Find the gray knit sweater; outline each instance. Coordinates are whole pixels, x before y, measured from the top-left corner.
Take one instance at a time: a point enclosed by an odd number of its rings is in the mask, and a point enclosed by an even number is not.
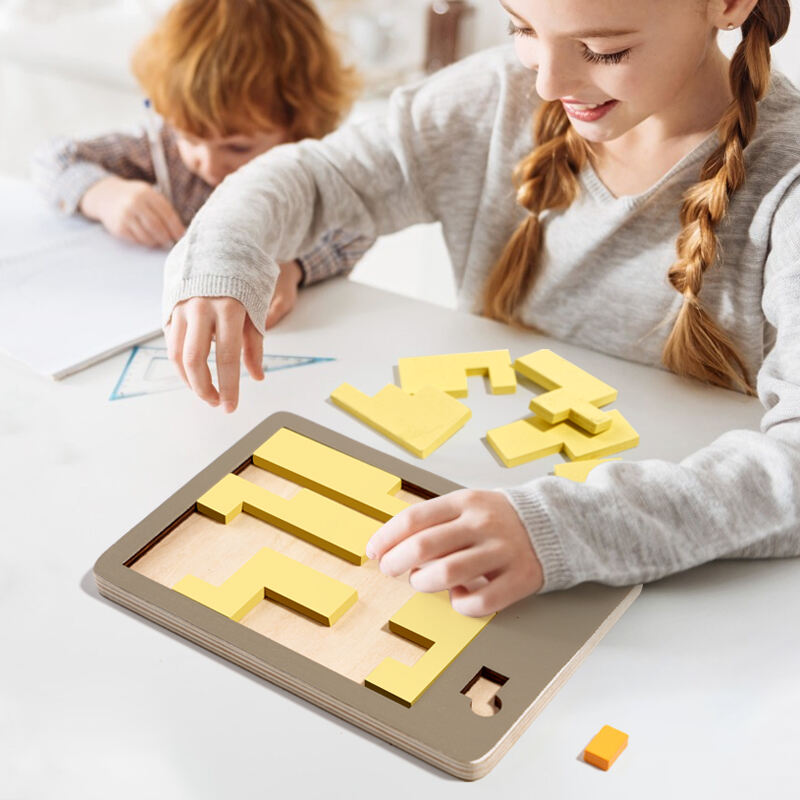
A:
[[[732,430],[678,464],[657,460],[609,463],[595,469],[584,485],[548,476],[506,491],[526,526],[544,569],[546,591],[592,579],[617,585],[647,581],[720,557],[768,557],[800,555],[800,154],[800,94],[781,75],[774,75],[770,92],[760,104],[758,131],[746,151],[747,176],[720,228],[721,262],[706,274],[701,297],[706,308],[731,335],[756,382],[765,411],[761,432]],[[441,220],[463,309],[475,311],[486,274],[525,212],[516,204],[510,178],[513,165],[532,148],[530,119],[536,103],[532,74],[519,65],[510,46],[472,56],[420,84],[394,92],[387,117],[346,126],[324,139],[277,148],[224,180],[168,258],[164,298],[165,322],[175,303],[191,296],[231,295],[243,302],[256,326],[263,322],[277,271],[275,263],[311,247],[325,231],[338,228],[374,238],[420,222]],[[675,254],[680,196],[697,178],[700,166],[717,142],[711,135],[643,194],[614,198],[588,165],[580,176],[582,193],[566,212],[547,212],[541,273],[523,308],[523,319],[549,336],[657,367],[664,341],[682,299],[665,278]]]

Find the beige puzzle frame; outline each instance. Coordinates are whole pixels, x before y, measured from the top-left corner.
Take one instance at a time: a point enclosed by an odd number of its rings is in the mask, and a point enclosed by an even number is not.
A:
[[[281,427],[289,429],[401,477],[405,499],[424,499],[462,488],[453,482],[364,445],[292,413],[282,412],[270,416],[156,509],[102,555],[93,570],[101,594],[263,678],[278,685],[439,768],[462,779],[480,778],[492,769],[640,592],[641,586],[619,588],[587,583],[567,591],[528,598],[497,614],[410,709],[366,687],[359,681],[364,667],[352,668],[332,650],[326,655],[313,647],[303,648],[297,632],[312,623],[285,609],[275,616],[276,623],[254,615],[253,628],[230,619],[172,590],[156,559],[158,549],[166,550],[171,535],[194,522],[196,500],[227,473],[252,470],[252,452]],[[488,678],[493,690],[500,684],[491,717],[474,713],[466,690]],[[396,640],[397,649],[388,653],[411,664],[422,648],[382,630],[382,653],[391,639]],[[412,592],[404,580],[380,576],[372,563],[373,575],[366,578],[392,581],[397,603],[386,610],[386,620]],[[270,526],[256,519],[241,524]]]

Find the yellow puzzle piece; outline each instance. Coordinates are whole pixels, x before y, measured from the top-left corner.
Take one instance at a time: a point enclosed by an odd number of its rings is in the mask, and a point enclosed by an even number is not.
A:
[[[282,428],[275,433],[253,453],[253,464],[268,470],[384,522],[407,507],[408,503],[394,496],[402,487],[401,479],[387,472],[286,428]]]
[[[330,627],[357,601],[355,589],[308,566],[268,548],[262,548],[219,587],[188,574],[176,584],[173,589],[234,620],[240,620],[265,597],[282,604]]]
[[[488,623],[495,615],[476,618],[464,616],[453,610],[447,591],[429,594],[425,593],[415,594],[389,621],[390,630],[428,649],[412,667],[391,658],[384,659],[365,679],[366,686],[410,707]]]
[[[584,761],[607,771],[627,745],[629,735],[606,724],[591,741],[584,751]]]
[[[554,475],[561,477],[566,478],[575,482],[585,482],[589,474],[594,468],[600,464],[612,461],[619,461],[622,459],[616,458],[611,459],[585,460],[557,464],[554,468]]]
[[[508,350],[494,350],[452,354],[402,358],[398,360],[398,371],[402,389],[409,394],[415,394],[426,386],[436,387],[454,397],[466,397],[468,393],[467,376],[488,375],[492,394],[507,394],[514,393],[516,389],[516,378]]]
[[[551,425],[568,420],[594,434],[610,429],[611,421],[607,413],[599,411],[598,407],[614,401],[617,397],[617,390],[546,348],[516,359],[514,369],[530,380],[550,390],[534,398],[530,403],[530,409]]]
[[[228,474],[197,500],[197,510],[218,522],[227,524],[242,511],[262,519],[352,563],[360,565],[366,561],[366,543],[383,523],[308,489],[301,489],[289,500],[234,474]]]
[[[608,412],[611,418],[611,427],[606,431],[592,436],[566,421],[553,426],[538,417],[534,416],[492,429],[487,434],[488,441],[506,466],[511,467],[564,450],[570,459],[577,460],[604,457],[639,445],[639,436],[617,409]]]
[[[331,401],[421,458],[425,458],[461,428],[471,416],[471,409],[441,390],[431,386],[424,387],[412,396],[393,384],[387,385],[372,398],[346,383],[342,383],[331,395]]]

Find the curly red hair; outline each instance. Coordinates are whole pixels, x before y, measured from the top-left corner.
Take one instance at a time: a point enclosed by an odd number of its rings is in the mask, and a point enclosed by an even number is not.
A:
[[[353,69],[343,64],[331,35],[313,5],[303,0],[179,0],[137,48],[132,59],[132,71],[157,111],[173,126],[201,138],[255,133],[279,125],[288,129],[292,140],[322,136],[334,129],[351,106],[360,85]]]

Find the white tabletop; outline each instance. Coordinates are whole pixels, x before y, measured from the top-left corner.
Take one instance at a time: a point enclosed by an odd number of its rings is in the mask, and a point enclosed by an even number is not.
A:
[[[335,357],[334,361],[275,372],[260,384],[244,380],[240,410],[228,417],[200,402],[187,390],[108,401],[127,356],[118,356],[57,384],[9,361],[0,361],[0,501],[4,550],[0,565],[0,797],[120,798],[318,797],[324,793],[351,798],[464,797],[635,798],[790,796],[800,744],[800,648],[798,638],[800,560],[717,563],[650,585],[490,775],[465,785],[98,596],[91,572],[94,561],[113,542],[271,412],[288,409],[410,462],[416,459],[332,405],[326,397],[343,380],[371,394],[390,381],[399,356],[509,347],[513,358],[547,346],[620,389],[617,406],[641,434],[641,445],[623,458],[681,458],[732,427],[757,427],[761,409],[750,399],[489,322],[338,279],[302,292],[299,308],[267,337],[266,352]],[[465,485],[491,487],[516,484],[551,471],[555,456],[512,469],[502,467],[481,439],[488,429],[525,415],[530,392],[522,386],[515,395],[490,396],[479,378],[471,378],[468,402],[474,413],[467,426],[421,465]],[[578,761],[582,748],[604,723],[630,733],[629,747],[607,774]]]

